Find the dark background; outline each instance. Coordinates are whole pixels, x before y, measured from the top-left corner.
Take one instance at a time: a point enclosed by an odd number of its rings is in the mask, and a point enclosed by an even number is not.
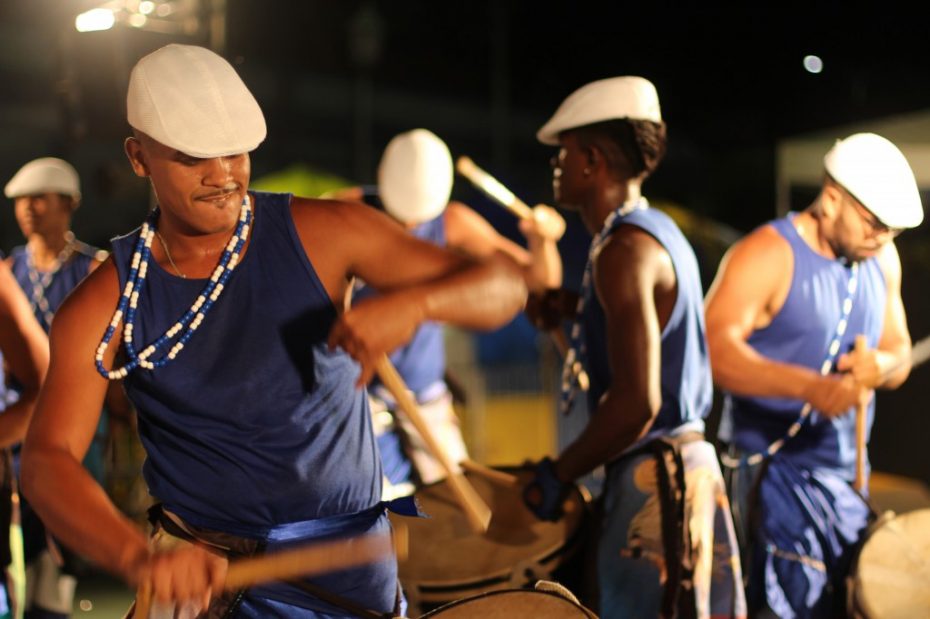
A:
[[[0,0],[0,181],[5,183],[24,162],[39,156],[58,155],[74,163],[82,177],[85,201],[74,222],[78,236],[97,245],[138,225],[150,201],[145,183],[133,177],[120,148],[126,133],[124,102],[129,70],[140,56],[171,41],[210,44],[209,8],[222,9],[225,38],[219,50],[238,68],[265,111],[270,137],[252,156],[254,179],[299,163],[356,182],[372,182],[379,154],[393,134],[423,125],[447,141],[454,156],[468,154],[530,204],[551,200],[548,161],[553,149],[537,144],[533,134],[570,92],[593,79],[628,74],[644,75],[656,84],[671,137],[667,159],[643,189],[653,202],[681,205],[695,216],[745,232],[775,215],[775,146],[779,140],[805,133],[930,107],[928,32],[926,11],[881,3],[815,2],[748,7],[715,4],[596,2],[547,3],[480,0],[468,3],[414,1],[178,0],[174,4],[190,14],[191,32],[165,34],[121,26],[105,32],[76,33],[74,15],[99,3],[85,0]],[[921,367],[903,389],[880,397],[880,418],[873,436],[873,461],[878,469],[930,479],[930,460],[924,456],[928,428],[922,386],[929,374]],[[918,230],[899,239],[904,267],[904,297],[915,341],[930,331],[925,285],[930,277],[926,232]],[[470,203],[506,235],[519,239],[514,219],[458,179],[453,195]],[[562,244],[569,287],[577,285],[588,239],[576,219],[568,214],[570,228]],[[730,238],[706,232],[697,245],[707,285]],[[21,242],[11,209],[0,209],[0,250]],[[819,75],[805,72],[801,59],[809,53],[822,57],[825,69]],[[794,208],[803,208],[815,196],[816,188],[800,188],[792,195]]]

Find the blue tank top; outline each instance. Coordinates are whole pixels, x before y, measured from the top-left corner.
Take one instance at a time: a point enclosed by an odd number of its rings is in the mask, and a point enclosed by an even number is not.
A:
[[[842,315],[842,307],[851,273],[850,268],[842,262],[819,255],[802,238],[792,223],[794,215],[769,223],[790,244],[794,261],[791,285],[783,306],[769,325],[752,333],[747,341],[758,353],[773,360],[807,367],[819,372]],[[749,397],[726,394],[719,438],[733,444],[741,450],[754,453],[765,449],[771,443],[784,435],[790,425],[797,419],[804,402],[787,398]],[[850,413],[830,420],[813,413],[798,435],[787,442],[780,452],[799,465],[810,468],[824,467],[839,470],[852,480],[855,466],[855,416],[853,408]],[[865,334],[869,348],[876,347],[882,333],[887,294],[885,281],[877,259],[871,258],[860,263],[857,287],[839,354],[851,351],[857,334]],[[870,432],[874,413],[874,399],[868,410],[867,427]]]
[[[703,295],[697,262],[692,248],[672,219],[664,213],[652,207],[633,211],[619,219],[619,225],[632,225],[644,230],[657,240],[669,254],[676,274],[677,294],[672,312],[661,334],[661,407],[649,433],[627,451],[653,438],[671,434],[680,429],[704,431],[703,419],[708,415],[712,400],[712,381],[706,340],[703,307]],[[584,314],[587,355],[585,366],[590,378],[588,397],[589,411],[594,409],[610,383],[605,313],[593,291]],[[623,372],[624,368],[614,368],[614,372]]]
[[[168,508],[195,525],[245,535],[253,528],[257,536],[274,525],[358,512],[379,503],[382,474],[374,440],[365,389],[355,389],[360,367],[340,349],[328,351],[327,336],[338,314],[300,242],[290,212],[291,195],[254,192],[254,224],[247,251],[226,284],[224,292],[176,360],[155,371],[137,369],[125,379],[126,391],[138,410],[140,435],[147,454],[143,472],[152,494]],[[145,346],[175,322],[201,292],[205,281],[178,278],[151,261],[139,304],[135,340]],[[138,230],[112,243],[121,288],[125,283]]]
[[[53,315],[69,293],[89,272],[90,266],[99,250],[78,241],[74,252],[53,277],[45,291],[45,297],[48,302],[49,309]],[[13,249],[11,253],[13,274],[32,306],[35,316],[47,334],[50,328],[43,313],[37,306],[37,301],[34,297],[33,285],[29,277],[28,259],[25,246],[20,246]],[[39,272],[40,278],[43,273]]]
[[[409,343],[393,352],[390,356],[391,361],[411,391],[417,395],[417,399],[422,403],[436,396],[435,388],[444,384],[445,362],[444,336],[441,324],[434,322],[424,322],[417,330]],[[416,237],[441,247],[446,247],[444,214],[418,225],[409,231]],[[360,300],[378,294],[373,289],[364,285],[353,294],[355,300]],[[375,387],[381,384],[376,377],[371,385]]]

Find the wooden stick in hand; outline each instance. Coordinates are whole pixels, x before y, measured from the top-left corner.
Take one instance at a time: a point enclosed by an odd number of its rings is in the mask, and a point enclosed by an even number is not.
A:
[[[469,524],[476,533],[485,533],[490,525],[491,510],[470,484],[463,474],[456,470],[444,448],[436,439],[431,429],[420,414],[418,406],[411,396],[406,385],[386,355],[383,355],[377,364],[376,370],[381,381],[393,396],[399,408],[407,417],[421,435],[427,447],[445,471],[454,494],[466,514]]]
[[[533,210],[495,178],[480,168],[468,156],[460,156],[456,162],[456,170],[485,193],[521,219],[533,218]]]
[[[465,459],[459,463],[462,469],[466,471],[482,477],[486,479],[493,484],[506,488],[517,488],[520,484],[519,479],[514,475],[494,469],[469,459]]]
[[[487,195],[509,210],[520,219],[533,219],[533,210],[495,178],[479,167],[468,156],[460,156],[456,162],[456,171],[466,178]],[[548,331],[560,354],[564,358],[568,351],[569,345],[563,331],[559,328]],[[578,363],[572,370],[576,377],[580,388],[584,391],[588,390],[590,382],[586,373]]]
[[[394,535],[385,533],[371,534],[345,539],[323,542],[311,542],[295,548],[255,557],[230,561],[224,586],[226,590],[242,589],[274,581],[284,581],[336,571],[376,562],[390,556],[393,548],[399,556],[406,556],[407,529],[396,529]],[[136,619],[148,619],[152,604],[152,593],[150,583],[146,580],[138,589],[132,617]]]

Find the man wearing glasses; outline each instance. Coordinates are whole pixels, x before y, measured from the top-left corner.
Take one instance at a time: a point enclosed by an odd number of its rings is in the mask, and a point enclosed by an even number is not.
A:
[[[901,265],[893,240],[898,233],[921,224],[923,212],[916,182],[906,159],[891,141],[865,132],[837,142],[824,158],[825,177],[820,194],[809,208],[761,226],[730,249],[706,298],[707,333],[715,383],[727,393],[719,436],[729,449],[722,457],[743,558],[750,612],[753,616],[827,617],[845,608],[844,580],[854,551],[868,524],[869,509],[852,485],[856,470],[856,404],[866,406],[866,437],[872,426],[875,388],[895,389],[909,376],[911,343],[900,293]]]

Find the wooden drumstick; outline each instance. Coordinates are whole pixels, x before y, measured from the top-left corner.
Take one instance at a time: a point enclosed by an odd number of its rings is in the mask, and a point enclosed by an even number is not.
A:
[[[381,381],[393,396],[399,408],[407,417],[421,435],[432,454],[439,462],[446,473],[455,497],[465,512],[469,524],[476,533],[485,533],[488,529],[492,514],[490,508],[478,494],[462,473],[456,471],[445,449],[436,439],[431,429],[420,414],[418,406],[411,396],[406,385],[386,355],[382,355],[376,366],[376,370]]]
[[[456,162],[456,170],[473,184],[521,219],[528,219],[533,217],[533,210],[495,178],[480,168],[468,156],[460,156]]]
[[[856,408],[855,430],[856,432],[856,460],[854,489],[861,492],[865,486],[866,431],[866,424],[867,402],[865,398],[866,389],[863,387],[860,391],[860,396]],[[857,353],[862,353],[866,351],[867,346],[866,337],[860,334],[855,337],[854,351]]]
[[[399,557],[406,557],[407,531],[403,527],[395,529],[394,534],[380,533],[327,542],[312,542],[296,548],[255,557],[230,561],[224,586],[226,590],[240,589],[274,581],[285,581],[349,568],[371,563],[388,557],[394,548]],[[147,619],[151,610],[152,594],[150,582],[146,580],[138,589],[132,619]]]
[[[459,464],[462,469],[482,477],[486,479],[493,484],[507,488],[514,488],[519,487],[520,483],[517,476],[501,471],[494,469],[469,459],[464,459]]]
[[[456,170],[490,197],[509,210],[520,219],[533,219],[533,210],[495,178],[479,167],[468,156],[460,156],[456,162]],[[568,353],[569,345],[564,332],[559,328],[548,331],[559,352],[563,357]],[[572,370],[576,377],[580,388],[584,391],[588,390],[590,382],[588,376],[578,363]]]

